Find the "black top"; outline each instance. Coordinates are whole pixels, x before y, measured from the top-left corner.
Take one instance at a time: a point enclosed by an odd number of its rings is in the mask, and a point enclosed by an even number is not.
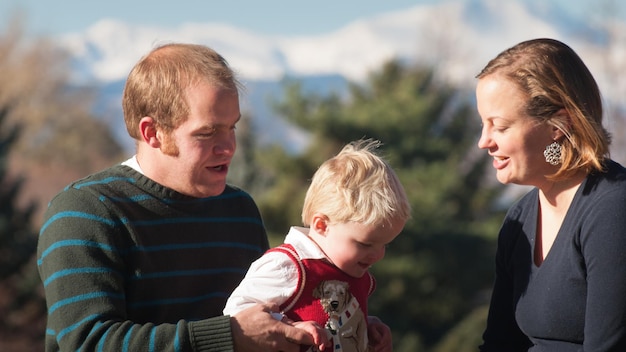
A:
[[[606,173],[596,173],[588,176],[576,193],[551,249],[539,268],[534,263],[533,258],[538,209],[538,189],[533,189],[509,210],[499,234],[496,262],[496,276],[487,326],[480,351],[595,351],[626,351],[626,170],[619,164],[609,160]]]

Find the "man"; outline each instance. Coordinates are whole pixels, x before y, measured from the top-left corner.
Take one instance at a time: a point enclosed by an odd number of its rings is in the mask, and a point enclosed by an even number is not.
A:
[[[136,140],[136,155],[131,159],[71,184],[51,201],[40,234],[38,249],[38,267],[44,286],[48,310],[48,325],[46,333],[46,351],[75,351],[79,350],[130,351],[299,351],[299,344],[323,345],[327,338],[317,329],[299,329],[272,318],[272,305],[257,305],[233,317],[221,315],[226,299],[242,278],[248,266],[268,248],[267,238],[257,206],[248,194],[237,188],[226,184],[226,176],[236,147],[235,127],[240,118],[238,94],[239,84],[227,63],[218,53],[204,46],[187,44],[168,44],[155,49],[139,61],[129,74],[123,94],[124,117],[129,134]],[[379,337],[379,346],[390,346],[390,333],[384,324],[373,321],[372,334]]]

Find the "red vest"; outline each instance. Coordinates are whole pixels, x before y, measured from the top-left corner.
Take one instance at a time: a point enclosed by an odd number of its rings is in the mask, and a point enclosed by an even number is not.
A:
[[[357,315],[355,319],[364,319],[363,326],[367,326],[367,300],[369,296],[375,289],[375,278],[368,272],[360,278],[355,278],[345,273],[325,259],[301,259],[291,245],[283,244],[269,250],[283,253],[290,257],[298,269],[298,281],[295,293],[280,307],[282,312],[289,318],[295,321],[314,321],[334,334],[341,326],[347,324],[357,309],[361,309],[362,315]],[[334,350],[341,350],[340,346]]]

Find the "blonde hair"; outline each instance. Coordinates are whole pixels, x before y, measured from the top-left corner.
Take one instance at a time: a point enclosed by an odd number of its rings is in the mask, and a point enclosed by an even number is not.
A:
[[[189,108],[186,97],[186,89],[200,82],[205,82],[216,87],[231,90],[238,94],[240,84],[225,59],[211,48],[202,45],[175,43],[171,43],[156,47],[139,61],[131,71],[127,79],[123,94],[122,103],[126,127],[130,136],[136,139],[140,139],[138,128],[140,120],[146,116],[152,117],[158,127],[168,134],[186,120],[189,114]]]
[[[523,113],[541,123],[547,123],[561,130],[565,136],[564,140],[558,141],[562,146],[562,162],[560,168],[551,178],[556,180],[566,178],[582,169],[586,173],[603,170],[605,160],[609,155],[609,146],[611,142],[611,136],[602,124],[603,110],[600,91],[593,76],[576,52],[562,42],[552,39],[541,38],[522,42],[502,52],[489,62],[477,76],[478,80],[490,74],[501,74],[514,82],[528,98]],[[558,113],[563,109],[567,111],[567,115]]]
[[[330,222],[340,223],[349,222],[358,222],[366,224],[382,225],[389,224],[394,219],[409,220],[411,209],[405,191],[396,174],[386,161],[374,152],[381,144],[378,140],[367,139],[353,142],[347,145],[334,157],[324,162],[315,173],[305,197],[302,215],[302,220],[305,226],[309,226],[314,213],[321,213],[327,216]]]

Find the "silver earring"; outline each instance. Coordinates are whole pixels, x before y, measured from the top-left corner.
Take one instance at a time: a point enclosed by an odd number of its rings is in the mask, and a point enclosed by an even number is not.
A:
[[[555,141],[556,142],[554,142],[547,146],[543,154],[544,154],[545,160],[552,165],[559,165],[561,162],[561,152],[562,148],[560,144]]]

